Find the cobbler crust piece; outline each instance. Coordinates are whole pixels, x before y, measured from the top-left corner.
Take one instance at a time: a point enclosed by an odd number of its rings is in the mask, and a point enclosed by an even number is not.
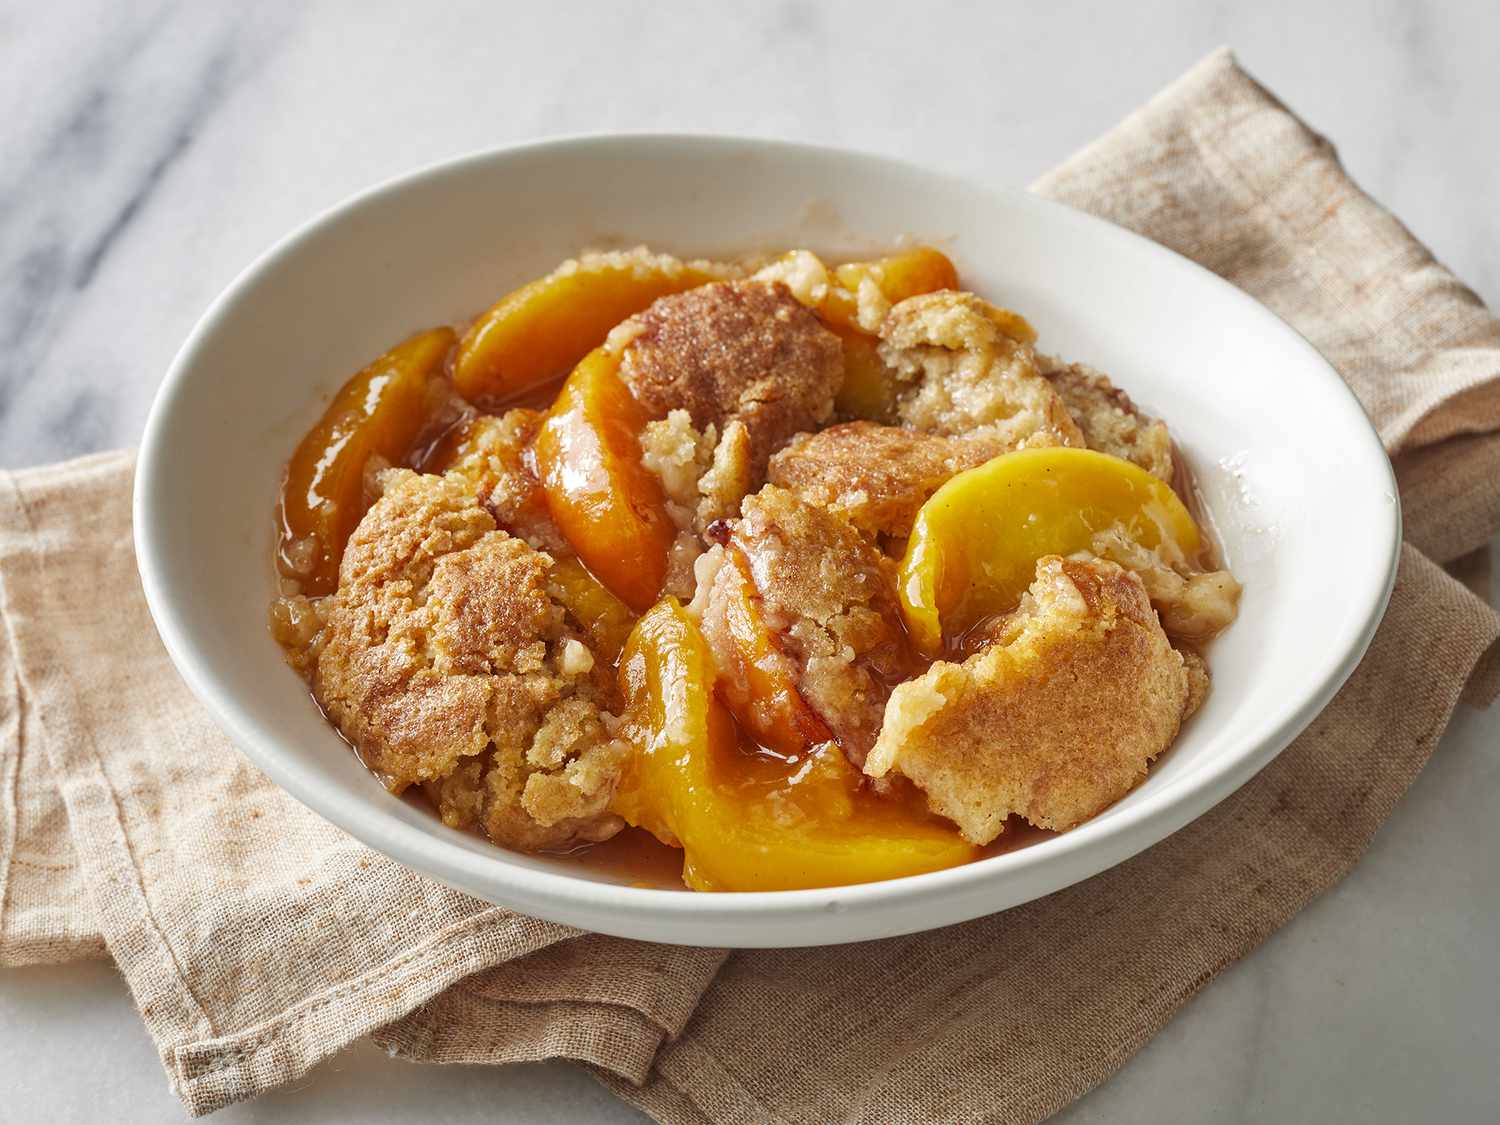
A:
[[[1001,435],[985,432],[960,435],[933,434],[867,421],[854,421],[799,435],[770,459],[769,480],[790,490],[809,503],[833,512],[866,533],[903,537],[909,534],[918,510],[942,484],[956,474],[979,465],[1013,448]]]
[[[893,691],[878,740],[863,768],[872,777],[901,773],[925,792],[931,808],[955,821],[967,840],[983,845],[1002,833],[1007,817],[1017,813],[1038,827],[1061,830],[1077,825],[1122,797],[1144,777],[1148,764],[1175,739],[1191,695],[1183,657],[1171,647],[1138,577],[1113,563],[1048,557],[1038,561],[1036,578],[1021,606],[993,629],[991,643],[961,664],[941,662]]]
[[[1084,436],[1053,386],[1040,374],[1032,346],[1006,333],[1003,312],[969,292],[942,291],[909,298],[895,305],[881,327],[880,356],[900,381],[896,410],[899,421],[910,428],[941,434],[968,434],[984,427],[1013,449],[1047,445],[1085,446]]]
[[[658,300],[611,336],[623,343],[620,374],[636,399],[653,415],[664,418],[673,409],[684,409],[699,431],[740,420],[748,432],[751,466],[761,474],[771,453],[793,435],[827,421],[843,373],[840,340],[779,283],[746,281],[711,284]]]
[[[894,591],[891,562],[840,517],[804,502],[785,490],[769,485],[744,502],[744,515],[734,526],[728,549],[742,553],[766,622],[792,669],[799,694],[834,734],[845,754],[858,766],[874,743],[891,685],[907,671],[909,658]],[[723,624],[725,599],[736,593],[729,586],[743,579],[738,566],[719,567],[702,617],[705,636],[720,668],[734,668],[732,642]]]
[[[1080,429],[1089,448],[1131,461],[1168,483],[1174,483],[1176,468],[1171,436],[1164,422],[1141,411],[1126,392],[1115,386],[1105,374],[1083,364],[1066,364],[1052,357],[1042,356],[1039,360],[1043,373],[1057,392]]]
[[[605,838],[622,826],[606,809],[628,749],[610,734],[618,699],[610,668],[594,659],[585,639],[547,590],[552,558],[498,528],[470,480],[458,473],[438,476],[393,469],[381,476],[383,494],[366,515],[346,549],[311,681],[315,697],[372,769],[396,792],[424,783],[449,825],[482,827],[497,843],[533,850]]]
[[[1170,552],[1165,544],[1154,550],[1140,545],[1113,528],[1093,535],[1090,554],[1126,567],[1140,578],[1166,631],[1175,638],[1196,642],[1207,641],[1229,626],[1237,617],[1241,585],[1228,570],[1199,571],[1184,559],[1166,557]]]

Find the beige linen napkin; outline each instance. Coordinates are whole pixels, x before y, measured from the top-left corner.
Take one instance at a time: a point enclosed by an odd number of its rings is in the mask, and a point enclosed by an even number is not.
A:
[[[153,632],[134,573],[129,534],[130,456],[116,453],[0,478],[0,964],[111,955],[127,979],[174,1088],[195,1115],[290,1081],[356,1037],[372,1033],[393,1054],[426,1061],[582,1060],[625,1097],[666,1122],[1035,1121],[1074,1099],[1120,1066],[1197,990],[1347,872],[1434,748],[1461,694],[1486,704],[1497,690],[1500,618],[1439,567],[1500,531],[1500,323],[1398,224],[1347,180],[1332,150],[1219,52],[1036,188],[1134,228],[1201,261],[1275,308],[1326,353],[1361,398],[1397,459],[1409,533],[1390,610],[1365,660],[1327,711],[1264,772],[1205,816],[1143,855],[1075,887],[1010,912],[924,935],[840,948],[736,953],[662,947],[588,935],[486,905],[426,881],[360,846],[285,797],[234,752],[179,683]]]

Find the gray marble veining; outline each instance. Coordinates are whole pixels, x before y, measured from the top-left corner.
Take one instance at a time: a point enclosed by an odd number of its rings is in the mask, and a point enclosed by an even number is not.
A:
[[[899,154],[1005,185],[1021,185],[1105,129],[1220,42],[1234,45],[1249,68],[1337,145],[1352,174],[1489,301],[1500,306],[1500,160],[1493,115],[1500,106],[1500,7],[1482,4],[1154,0],[1135,4],[925,5],[787,0],[765,5],[403,3],[314,0],[299,5],[87,0],[39,5],[0,1],[0,467],[18,467],[133,442],[173,352],[215,295],[270,242],[350,193],[414,167],[471,150],[555,133],[628,129],[716,130],[817,140]],[[1495,1120],[1500,1114],[1500,998],[1493,960],[1500,943],[1500,716],[1461,711],[1436,757],[1351,878],[1210,987],[1112,1081],[1062,1115],[1069,1122]],[[91,1117],[105,1097],[119,1122],[174,1119],[162,1075],[113,972],[92,967],[0,974],[0,1085],[17,1120]],[[324,1066],[301,1087],[222,1114],[230,1122],[294,1115],[307,1120],[637,1120],[580,1074],[562,1066],[505,1070],[406,1067],[362,1048]]]

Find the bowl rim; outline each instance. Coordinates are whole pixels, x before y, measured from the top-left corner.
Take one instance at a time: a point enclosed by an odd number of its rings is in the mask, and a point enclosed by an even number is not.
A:
[[[475,151],[395,176],[324,209],[252,260],[208,307],[176,354],[154,397],[141,440],[133,491],[134,546],[146,600],[166,650],[182,679],[238,749],[293,798],[366,845],[425,875],[493,902],[496,883],[503,884],[508,906],[557,918],[615,910],[624,936],[642,936],[655,924],[699,929],[774,915],[811,921],[832,912],[859,913],[900,901],[908,908],[901,923],[882,913],[883,924],[851,934],[799,935],[795,943],[747,933],[745,946],[828,944],[908,933],[961,919],[924,920],[920,906],[1047,866],[1070,867],[1070,876],[1035,893],[1050,893],[1125,861],[1207,811],[1265,766],[1323,710],[1364,656],[1390,600],[1400,555],[1402,518],[1394,473],[1374,426],[1343,379],[1302,334],[1240,288],[1171,249],[1091,214],[1019,189],[1004,188],[897,157],[846,147],[713,132],[618,132],[573,134]],[[851,886],[783,891],[697,893],[622,885],[522,866],[497,846],[492,853],[468,850],[394,816],[372,811],[365,799],[319,780],[212,674],[195,646],[192,625],[165,582],[165,561],[153,529],[168,516],[156,504],[169,450],[163,435],[205,343],[240,296],[322,229],[426,180],[461,175],[478,166],[528,155],[641,146],[683,155],[707,148],[867,162],[1043,212],[1064,213],[1096,239],[1126,244],[1186,267],[1203,286],[1216,287],[1260,317],[1270,331],[1288,331],[1349,416],[1347,422],[1370,439],[1365,453],[1378,452],[1389,503],[1386,524],[1371,536],[1386,543],[1385,559],[1362,572],[1364,615],[1346,625],[1324,661],[1315,688],[1267,729],[1238,741],[1239,751],[1209,762],[1102,824],[1098,817],[1042,843],[940,871]],[[693,938],[653,933],[649,940],[690,943]],[[966,919],[992,911],[983,908],[963,913]]]

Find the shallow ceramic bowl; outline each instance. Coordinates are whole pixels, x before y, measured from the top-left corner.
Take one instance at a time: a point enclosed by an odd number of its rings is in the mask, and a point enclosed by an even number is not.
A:
[[[801,946],[867,939],[932,928],[1001,910],[1067,886],[1124,860],[1196,818],[1263,768],[1326,704],[1362,656],[1389,597],[1399,542],[1399,510],[1388,460],[1359,406],[1332,369],[1296,332],[1239,290],[1166,249],[1068,208],[873,156],[772,142],[701,137],[616,137],[566,140],[487,153],[431,168],[371,191],[320,217],[257,260],[209,310],[179,353],[158,394],[142,442],[135,496],[135,537],[143,583],[159,630],[181,674],[240,750],[298,800],[378,851],[451,886],[537,916],[636,939],[721,946]],[[641,243],[690,255],[804,245],[845,253],[889,247],[908,237],[938,243],[954,258],[966,287],[1023,312],[1039,330],[1043,349],[1105,369],[1144,406],[1164,415],[1198,475],[1212,520],[1245,591],[1239,621],[1211,648],[1214,688],[1207,704],[1137,790],[1083,826],[1019,850],[943,872],[841,889],[705,895],[632,887],[559,859],[511,853],[444,826],[425,809],[386,793],[327,724],[267,632],[274,505],[285,460],[343,379],[409,332],[470,314],[583,247]]]

